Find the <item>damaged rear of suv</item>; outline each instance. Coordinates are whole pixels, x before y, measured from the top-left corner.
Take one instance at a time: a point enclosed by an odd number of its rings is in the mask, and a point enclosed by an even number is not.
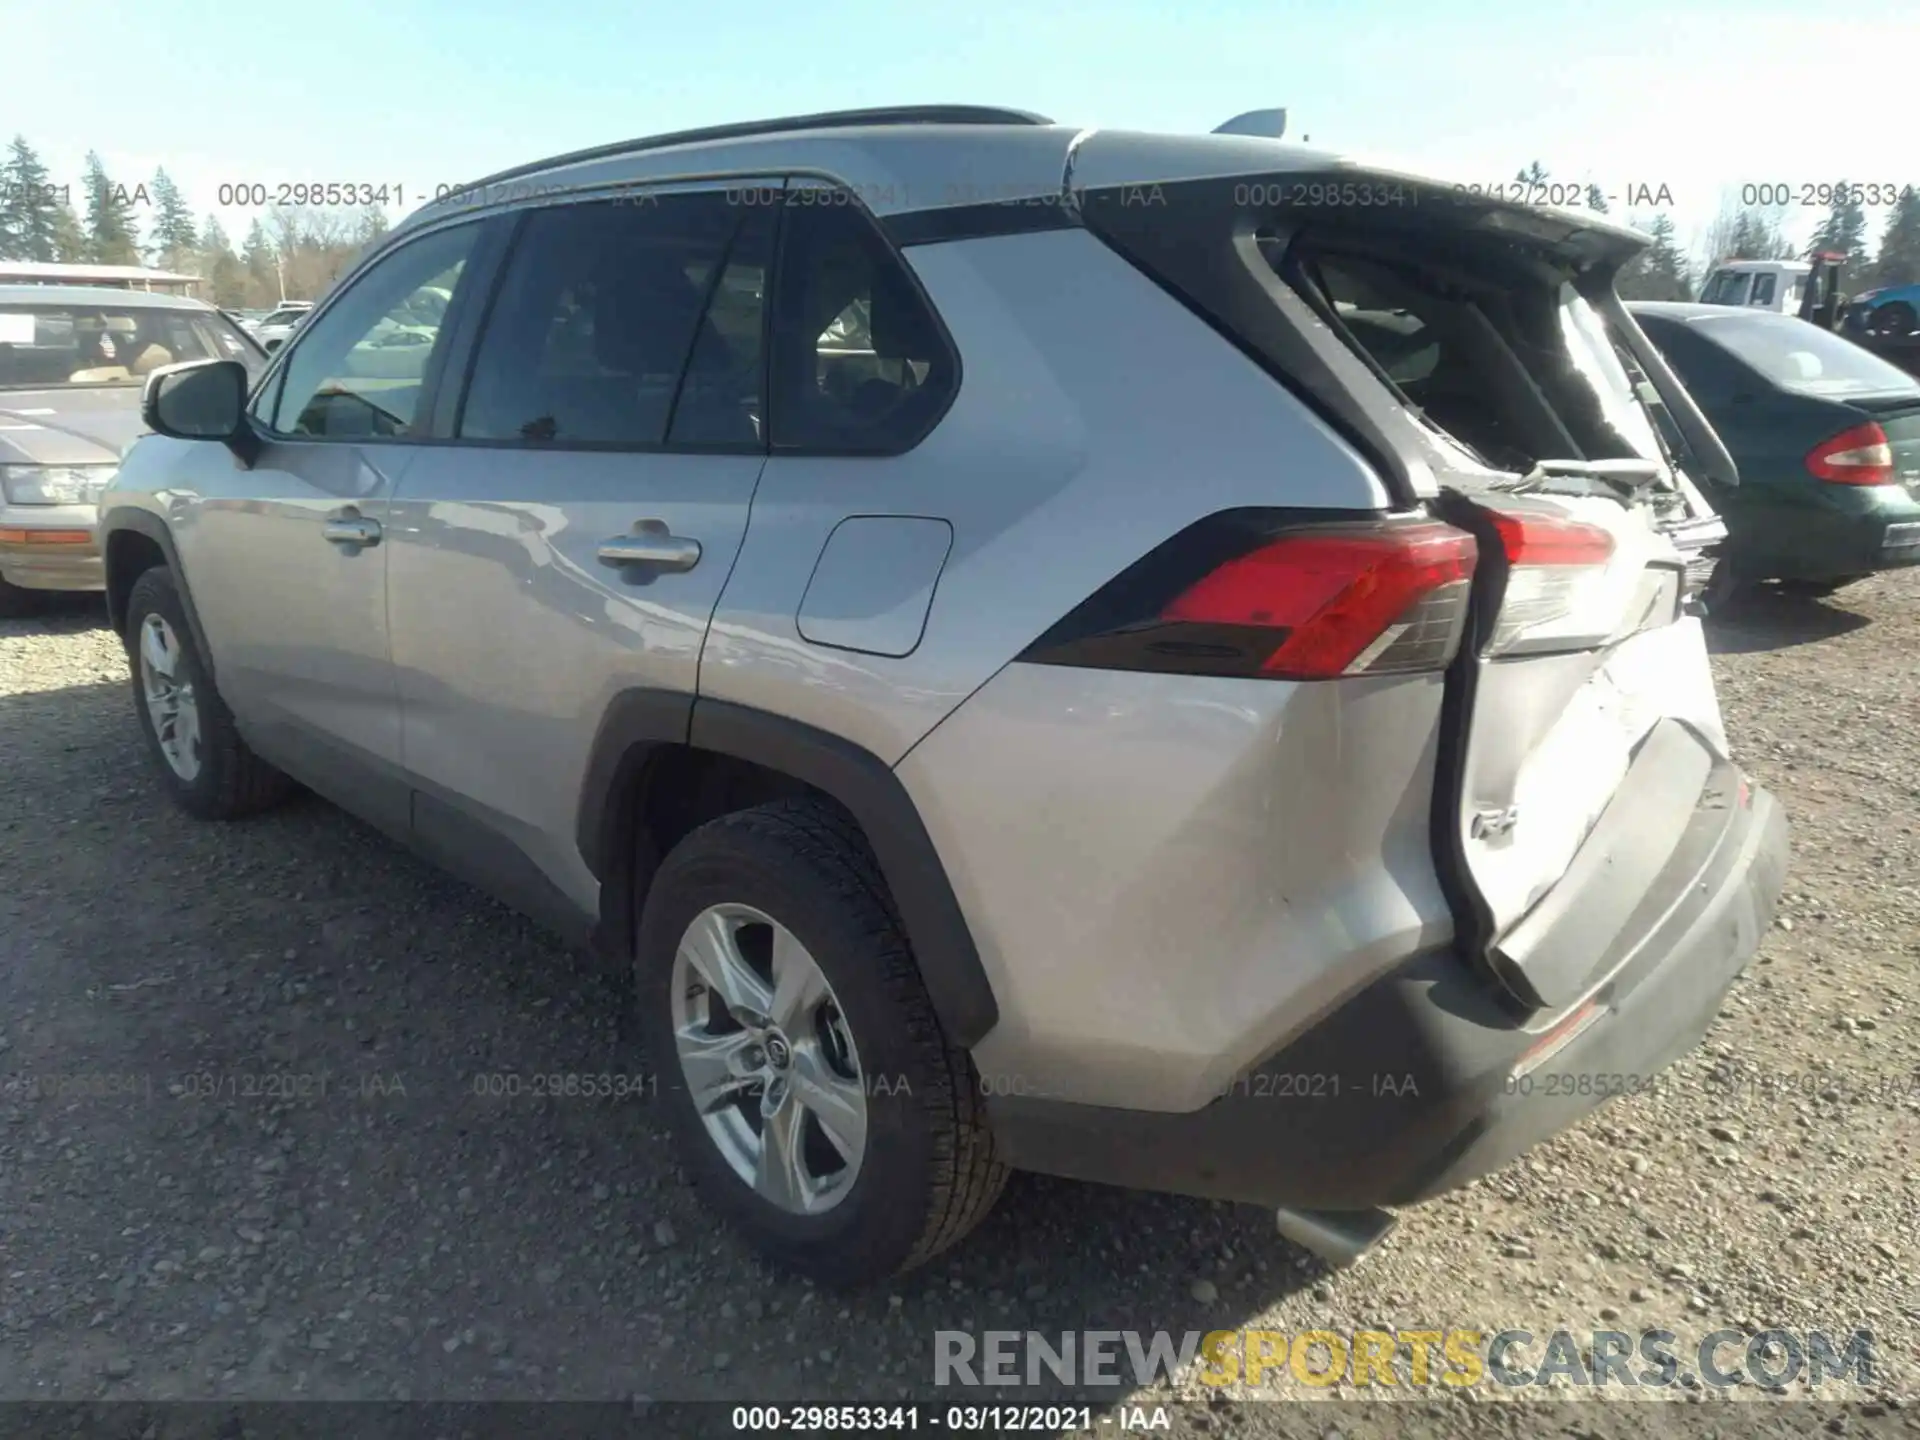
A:
[[[1731,760],[1692,599],[1723,531],[1694,482],[1737,483],[1725,450],[1615,297],[1612,279],[1643,241],[1606,223],[1489,200],[1246,134],[1159,136],[1080,130],[1022,112],[946,106],[814,115],[619,143],[509,171],[407,217],[298,329],[257,386],[225,362],[160,371],[102,517],[109,600],[161,780],[191,814],[237,819],[304,783],[625,966],[682,1159],[712,1202],[770,1256],[831,1283],[865,1283],[927,1261],[981,1221],[1013,1168],[1275,1206],[1289,1232],[1337,1256],[1377,1235],[1381,1211],[1461,1185],[1655,1074],[1700,1037],[1770,918],[1787,859],[1784,818]],[[360,362],[426,292],[439,296],[405,375]]]
[[[1724,530],[1694,480],[1738,483],[1725,449],[1617,299],[1612,282],[1643,241],[1590,217],[1502,204],[1438,184],[1356,167],[1261,169],[1260,143],[1222,139],[1200,165],[1172,147],[1096,132],[1077,150],[1071,195],[1090,230],[1302,402],[1383,480],[1392,502],[1382,514],[1241,509],[1196,526],[1119,578],[1025,658],[1049,663],[1308,681],[1352,692],[1320,730],[1279,723],[1268,753],[1282,773],[1312,752],[1351,783],[1345,795],[1297,777],[1239,816],[1247,827],[1305,826],[1384,883],[1347,883],[1316,897],[1305,866],[1271,846],[1270,892],[1240,902],[1274,909],[1268,925],[1223,913],[1221,943],[1263,934],[1276,948],[1254,960],[1169,956],[1202,1011],[1236,1006],[1268,1044],[1213,1085],[1210,1103],[1181,1109],[1075,1104],[1012,1087],[993,1114],[1013,1164],[1069,1175],[1281,1206],[1283,1228],[1332,1255],[1362,1247],[1381,1227],[1361,1212],[1423,1200],[1484,1174],[1612,1096],[1641,1090],[1700,1038],[1769,922],[1787,864],[1785,816],[1732,762],[1694,604]],[[1450,934],[1403,925],[1408,953],[1388,954],[1380,907],[1423,909],[1424,860],[1431,864]],[[1280,1006],[1248,972],[1311,968]],[[1424,747],[1420,766],[1349,756],[1383,743]],[[1321,804],[1387,815],[1384,833],[1361,834]],[[1374,712],[1376,677],[1395,676],[1391,726]],[[1408,815],[1420,815],[1427,856],[1408,858]],[[1277,494],[1287,489],[1292,456],[1272,456]],[[1280,918],[1301,907],[1321,907],[1309,927]],[[1378,785],[1428,793],[1365,798]]]

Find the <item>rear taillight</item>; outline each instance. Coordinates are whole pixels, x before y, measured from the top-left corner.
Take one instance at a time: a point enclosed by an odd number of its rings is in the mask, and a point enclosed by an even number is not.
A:
[[[1510,568],[1500,616],[1487,652],[1495,655],[1559,638],[1565,622],[1592,609],[1588,598],[1605,583],[1606,568],[1616,546],[1612,534],[1600,527],[1553,515],[1498,511],[1491,514]]]
[[[1219,567],[1175,599],[1162,613],[1163,621],[1254,626],[1273,631],[1278,642],[1258,668],[1274,678],[1315,679],[1362,673],[1384,673],[1444,668],[1458,644],[1475,557],[1475,543],[1469,534],[1435,522],[1388,531],[1333,531],[1285,536]]]
[[[1289,527],[1260,519],[1263,512],[1231,512],[1202,522],[1122,574],[1038,641],[1022,658],[1030,661],[1108,668],[1301,680],[1441,670],[1453,659],[1463,632],[1477,546],[1471,534],[1441,523],[1419,519]]]
[[[1893,484],[1895,479],[1892,449],[1887,436],[1878,423],[1869,422],[1844,431],[1814,448],[1806,457],[1805,464],[1811,475],[1830,483],[1871,486]]]

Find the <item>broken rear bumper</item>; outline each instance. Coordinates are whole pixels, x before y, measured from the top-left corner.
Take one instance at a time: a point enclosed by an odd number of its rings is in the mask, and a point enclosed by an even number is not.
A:
[[[1577,1121],[1612,1096],[1654,1089],[1665,1067],[1697,1044],[1770,923],[1788,862],[1785,815],[1770,795],[1739,780],[1734,798],[1708,793],[1655,884],[1641,893],[1620,944],[1621,962],[1592,993],[1554,1016],[1517,1020],[1488,979],[1449,951],[1422,954],[1353,996],[1199,1111],[1180,1114],[1121,1110],[1013,1095],[994,1099],[989,1113],[1008,1158],[1015,1166],[1073,1178],[1269,1205],[1336,1210],[1412,1204],[1466,1184]]]

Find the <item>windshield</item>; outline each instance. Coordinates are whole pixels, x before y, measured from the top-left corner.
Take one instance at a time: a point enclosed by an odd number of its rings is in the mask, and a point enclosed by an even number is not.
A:
[[[1700,298],[1702,303],[1728,305],[1740,305],[1745,303],[1748,289],[1752,276],[1746,272],[1721,270],[1715,272],[1709,279],[1703,289]]]
[[[152,370],[168,364],[211,359],[238,359],[253,375],[263,366],[262,352],[218,312],[124,304],[77,305],[0,303],[0,389],[43,389],[111,385],[140,385]]]
[[[1848,340],[1797,318],[1739,314],[1704,317],[1693,322],[1700,333],[1779,387],[1811,395],[1828,396],[1877,393],[1920,392],[1920,385],[1912,376]]]

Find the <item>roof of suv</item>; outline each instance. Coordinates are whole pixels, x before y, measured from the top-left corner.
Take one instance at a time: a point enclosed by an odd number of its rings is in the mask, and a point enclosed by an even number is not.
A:
[[[737,180],[744,186],[786,175],[819,176],[845,189],[876,216],[994,203],[1056,204],[1066,192],[1270,173],[1354,171],[1457,193],[1451,183],[1391,164],[1261,136],[1234,133],[1178,134],[1105,130],[1057,123],[1032,112],[981,106],[941,105],[832,112],[666,133],[576,151],[497,172],[412,212],[393,233],[440,221],[461,209],[505,206],[562,193],[690,179]],[[1644,246],[1645,235],[1590,212],[1550,211],[1475,193],[1470,199],[1487,209],[1538,212]]]

